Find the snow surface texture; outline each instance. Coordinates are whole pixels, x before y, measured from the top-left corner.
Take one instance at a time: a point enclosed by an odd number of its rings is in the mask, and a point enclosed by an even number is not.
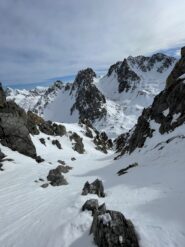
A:
[[[184,181],[185,173],[184,158],[185,140],[184,136],[185,130],[185,125],[179,127],[169,134],[159,135],[157,123],[151,122],[151,127],[156,129],[153,139],[148,138],[143,149],[137,149],[130,155],[125,155],[118,160],[114,161],[115,154],[111,151],[106,155],[96,150],[90,138],[84,136],[84,130],[76,124],[65,124],[67,131],[77,132],[83,139],[86,153],[81,155],[74,151],[68,136],[47,138],[48,136],[42,133],[31,138],[36,146],[38,155],[44,158],[45,162],[38,164],[32,159],[12,151],[6,147],[0,146],[2,150],[9,158],[13,158],[14,162],[5,161],[4,166],[5,170],[0,173],[0,247],[69,247],[94,246],[92,237],[89,233],[92,218],[90,212],[80,212],[81,207],[87,199],[97,198],[101,204],[105,202],[108,209],[117,210],[121,212],[128,218],[132,220],[139,235],[141,247],[185,247],[185,219],[184,206],[185,202]],[[33,182],[41,178],[46,179],[49,170],[55,168],[59,159],[63,160],[74,169],[65,175],[69,185],[54,187],[50,186],[44,189],[39,186],[44,182]],[[96,178],[103,180],[106,194],[106,198],[99,198],[95,195],[80,196],[85,181],[93,182]],[[116,175],[118,171],[137,161],[138,166],[129,170],[127,174],[120,176]],[[52,139],[57,139],[61,142],[62,150],[51,144]],[[46,146],[42,145],[39,140],[42,136],[46,141]],[[165,143],[169,138],[173,138],[171,142]],[[71,161],[71,157],[75,157],[76,161]]]

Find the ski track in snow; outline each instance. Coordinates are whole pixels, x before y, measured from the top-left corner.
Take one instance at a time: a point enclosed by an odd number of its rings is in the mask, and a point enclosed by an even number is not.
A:
[[[67,130],[74,131],[83,136],[83,141],[85,145],[86,153],[81,155],[73,151],[68,137],[51,137],[48,141],[46,135],[42,134],[31,138],[36,146],[38,155],[44,158],[45,162],[38,164],[32,159],[14,152],[3,146],[1,146],[2,151],[10,158],[14,158],[14,162],[5,161],[4,165],[5,171],[0,172],[0,247],[69,247],[94,246],[92,236],[89,236],[89,232],[92,218],[89,212],[81,212],[80,210],[85,201],[90,198],[98,198],[100,204],[105,202],[108,209],[121,211],[125,216],[133,221],[139,236],[141,247],[181,247],[185,246],[185,221],[184,204],[185,200],[184,183],[185,172],[183,152],[185,147],[185,140],[177,138],[168,144],[167,143],[161,151],[155,145],[170,138],[184,133],[185,126],[181,126],[171,133],[162,136],[156,131],[153,138],[147,140],[144,148],[136,151],[130,155],[126,155],[120,159],[115,161],[112,159],[116,156],[111,151],[106,155],[96,150],[91,140],[83,135],[82,130],[77,124],[65,124]],[[59,159],[64,160],[74,169],[64,175],[69,183],[65,186],[54,187],[50,186],[44,189],[39,186],[44,182],[34,183],[40,178],[46,179],[49,170],[55,168]],[[106,198],[99,198],[95,195],[81,196],[81,192],[84,184],[87,180],[91,182],[98,178],[103,179],[106,194]],[[127,174],[121,176],[117,176],[116,172],[134,162],[138,162],[139,166],[129,170]],[[61,151],[51,144],[52,139],[58,139],[61,143],[63,148]],[[40,143],[39,138],[44,137],[46,141],[46,147]],[[72,156],[76,157],[76,161],[71,161]],[[151,123],[153,127],[157,128],[157,124]]]

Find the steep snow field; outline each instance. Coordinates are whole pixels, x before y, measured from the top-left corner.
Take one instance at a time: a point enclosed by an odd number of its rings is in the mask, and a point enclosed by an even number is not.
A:
[[[94,246],[92,236],[88,235],[92,219],[91,215],[87,212],[80,212],[81,207],[88,198],[98,198],[100,202],[105,202],[109,209],[121,211],[125,216],[133,221],[139,236],[141,247],[185,247],[185,220],[184,205],[185,201],[184,182],[185,173],[184,158],[185,141],[184,137],[185,125],[168,134],[161,135],[156,131],[153,138],[147,140],[144,148],[114,161],[115,154],[111,151],[106,155],[94,149],[94,145],[91,140],[83,135],[83,130],[76,124],[65,124],[68,131],[74,131],[83,137],[86,153],[81,155],[73,151],[68,137],[50,137],[49,141],[44,133],[31,138],[36,146],[38,154],[46,160],[39,165],[32,159],[12,151],[4,146],[0,147],[9,158],[13,158],[14,162],[5,161],[4,165],[5,171],[0,172],[0,247],[69,247]],[[55,168],[59,159],[66,161],[74,169],[65,175],[69,185],[54,187],[50,186],[44,189],[39,186],[44,182],[33,182],[41,178],[46,179],[49,170]],[[94,195],[80,196],[84,184],[87,180],[93,182],[97,177],[103,180],[106,197],[100,199]],[[117,171],[134,162],[138,162],[139,166],[130,169],[126,175],[118,176]],[[63,148],[61,151],[51,144],[52,139],[58,139],[61,143]],[[39,138],[45,137],[46,147],[40,143]],[[158,128],[157,124],[151,123],[153,128]],[[76,157],[76,161],[71,161],[72,156]]]

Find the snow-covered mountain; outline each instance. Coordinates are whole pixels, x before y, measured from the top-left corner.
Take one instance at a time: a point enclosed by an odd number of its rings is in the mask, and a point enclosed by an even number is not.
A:
[[[70,122],[78,122],[79,117],[85,117],[93,121],[93,124],[98,130],[107,132],[112,137],[116,137],[117,135],[127,131],[134,126],[143,109],[151,104],[155,95],[156,95],[164,88],[166,79],[174,66],[176,59],[159,53],[149,57],[140,56],[136,57],[129,57],[122,62],[118,62],[110,67],[107,74],[99,79],[91,69],[84,70],[79,73],[76,78],[75,81],[67,91],[63,89],[51,104],[48,104],[44,112],[45,119],[51,119],[55,121]],[[79,101],[83,104],[80,110],[73,105],[79,105]],[[83,98],[83,103],[81,98]]]
[[[8,88],[6,90],[7,101],[12,100],[18,104],[21,107],[27,111],[32,111],[42,116],[44,108],[51,102],[54,100],[58,93],[65,85],[60,81],[55,81],[52,86],[46,87],[36,87],[35,89],[29,90],[23,89],[23,90]]]
[[[7,89],[7,100],[13,100],[26,110],[31,110],[35,112],[49,120],[61,122],[76,123],[82,118],[89,119],[99,131],[104,131],[108,133],[110,137],[114,138],[118,135],[131,129],[136,122],[143,109],[151,104],[155,95],[157,95],[164,87],[166,79],[174,66],[176,59],[160,53],[147,57],[143,56],[131,57],[131,56],[126,59],[111,66],[105,76],[101,77],[97,77],[95,73],[92,69],[87,69],[79,71],[73,83],[64,84],[61,82],[55,82],[50,88],[37,88],[33,90],[17,90]]]

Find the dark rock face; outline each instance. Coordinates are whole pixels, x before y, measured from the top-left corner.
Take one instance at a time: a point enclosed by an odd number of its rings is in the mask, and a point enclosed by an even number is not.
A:
[[[107,210],[106,211],[105,213],[99,212],[98,211],[94,214],[93,221],[91,228],[91,232],[94,236],[94,239],[96,245],[100,247],[139,247],[139,245],[136,233],[133,225],[131,221],[127,220],[120,212]]]
[[[96,149],[105,153],[106,154],[108,149],[111,149],[113,146],[112,140],[110,139],[108,139],[108,137],[106,133],[104,132],[100,132],[102,133],[98,133],[95,137],[93,141],[96,146]]]
[[[98,209],[99,206],[98,201],[97,199],[90,199],[86,201],[82,207],[82,211],[86,211],[85,210],[93,212],[92,213],[93,216],[94,214]]]
[[[48,176],[47,175],[47,180],[50,181],[51,185],[54,186],[66,185],[68,184],[66,180],[62,174],[61,175],[62,169],[63,168],[59,165],[58,167],[57,165],[57,168],[50,170]]]
[[[93,138],[93,136],[92,132],[89,127],[86,127],[86,131],[85,135],[90,138]]]
[[[140,83],[141,79],[137,73],[135,72],[133,68],[135,67],[139,69],[143,72],[151,71],[155,67],[153,66],[158,66],[155,68],[158,73],[161,73],[170,67],[175,62],[175,58],[167,56],[161,53],[156,53],[158,54],[155,54],[150,57],[141,56],[133,57],[131,56],[126,59],[123,60],[123,62],[118,62],[114,64],[109,68],[107,76],[110,77],[113,72],[117,75],[118,83],[119,83],[118,88],[119,93],[123,92],[127,92],[130,90],[134,90],[137,86],[138,83]]]
[[[86,182],[82,191],[82,195],[87,195],[88,193],[92,194],[96,194],[100,197],[105,197],[104,188],[102,181],[98,179],[97,179],[92,183],[90,184],[88,181]]]
[[[45,122],[45,120],[43,123],[39,124],[39,127],[40,131],[48,135],[58,136],[62,136],[66,134],[66,130],[65,126],[61,125],[56,125],[58,124],[53,123],[50,121]]]
[[[185,73],[185,56],[183,55],[181,59],[177,63],[171,73],[167,80],[166,88],[154,98],[153,104],[148,108],[143,110],[142,115],[138,118],[138,122],[131,132],[121,136],[117,138],[115,142],[116,142],[117,150],[121,151],[121,155],[127,152],[133,152],[137,147],[139,148],[143,147],[147,137],[151,138],[154,130],[150,128],[150,121],[153,120],[160,125],[159,132],[162,134],[172,131],[177,127],[181,125],[185,122],[185,88],[184,79],[179,77]],[[178,116],[174,122],[173,119],[174,114],[178,114]],[[184,54],[184,48],[182,48],[182,54]],[[168,113],[164,113],[165,110]],[[121,144],[121,139],[123,141]]]
[[[27,124],[28,129],[31,134],[34,135],[38,135],[40,133],[38,128],[36,127],[39,125],[44,123],[44,120],[40,117],[34,113],[30,111],[28,111],[27,114],[28,119]]]
[[[104,105],[106,101],[104,96],[93,83],[93,78],[97,76],[96,75],[94,71],[90,68],[87,68],[87,69],[80,71],[77,75],[73,85],[71,93],[74,90],[76,90],[76,101],[72,107],[71,110],[71,115],[75,109],[77,109],[81,118],[85,118],[88,119],[93,122],[97,119],[101,119],[105,116],[107,112]]]
[[[83,140],[78,134],[74,132],[70,137],[70,140],[75,142],[73,144],[73,149],[79,153],[79,154],[83,154],[85,151],[84,147]]]
[[[35,135],[39,134],[39,130],[44,133],[48,135],[57,136],[62,136],[66,134],[66,130],[65,126],[61,125],[61,124],[59,125],[50,121],[46,121],[41,117],[34,113],[30,111],[28,111],[27,114],[28,118],[27,125],[29,132],[33,135]],[[37,127],[38,125],[39,129]]]
[[[125,60],[123,62],[119,62],[111,66],[109,70],[107,75],[110,76],[113,72],[114,71],[117,75],[118,80],[119,84],[118,89],[119,93],[123,92],[124,90],[126,93],[129,89],[134,90],[137,84],[140,80],[140,77],[130,68],[128,64],[127,59],[123,59]]]
[[[4,102],[1,104],[0,111],[0,135],[1,143],[6,146],[25,155],[35,158],[36,156],[36,150],[34,145],[33,144],[29,135],[27,113],[26,115],[25,111],[18,106],[13,102],[6,102],[1,87],[1,97],[0,102]]]
[[[124,60],[117,71],[119,86],[118,91],[119,89],[119,93],[126,91],[126,93],[129,89],[134,90],[136,86],[137,82],[138,84],[140,80],[140,78],[135,72],[131,70],[128,64],[126,59],[124,59]]]
[[[184,46],[181,50],[181,58],[176,64],[174,68],[170,74],[167,79],[166,86],[167,88],[174,84],[175,83],[176,83],[177,78],[184,74],[185,72],[185,48]]]

